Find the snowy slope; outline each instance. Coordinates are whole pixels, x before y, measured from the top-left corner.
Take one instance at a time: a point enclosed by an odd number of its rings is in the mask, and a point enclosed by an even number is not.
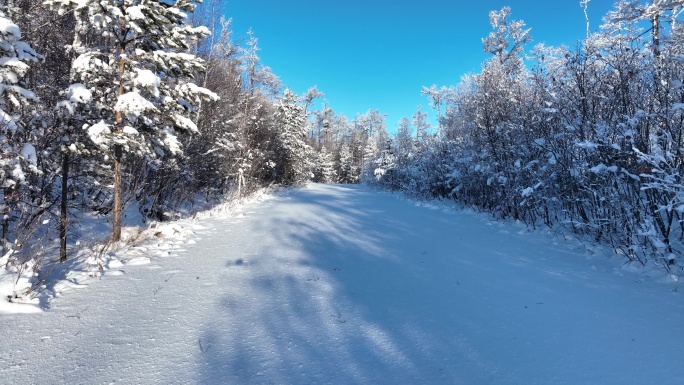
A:
[[[178,250],[162,258],[150,247],[151,264],[122,264],[117,275],[110,274],[84,282],[88,288],[66,291],[43,313],[0,315],[0,383],[15,384],[100,383],[147,384],[684,384],[684,367],[677,362],[684,352],[684,301],[675,283],[661,283],[634,273],[621,272],[614,260],[590,255],[574,241],[527,231],[519,226],[491,223],[482,215],[419,205],[360,186],[314,185],[240,208],[239,212],[177,223],[196,232],[196,239],[175,239]]]

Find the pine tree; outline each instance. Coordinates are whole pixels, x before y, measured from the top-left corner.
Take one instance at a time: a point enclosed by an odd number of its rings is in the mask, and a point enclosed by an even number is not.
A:
[[[338,153],[338,162],[337,169],[339,170],[338,175],[338,182],[347,184],[352,183],[358,183],[358,173],[355,172],[354,160],[352,150],[349,144],[345,139],[342,143]]]
[[[332,155],[327,151],[325,147],[322,147],[321,151],[316,154],[316,164],[314,167],[314,174],[313,181],[319,183],[328,183],[336,181],[336,176],[335,167]]]
[[[214,99],[216,95],[190,81],[194,74],[205,69],[202,60],[186,52],[190,41],[207,36],[209,32],[205,27],[191,27],[186,24],[187,13],[194,11],[195,4],[189,0],[177,0],[175,4],[154,0],[100,2],[96,0],[75,1],[71,0],[49,0],[45,3],[58,9],[60,13],[74,10],[82,33],[97,33],[100,38],[85,42],[76,48],[79,55],[72,63],[75,82],[71,87],[78,90],[89,111],[85,127],[93,145],[101,149],[104,160],[113,159],[114,176],[113,221],[111,240],[115,242],[121,238],[123,167],[125,155],[157,158],[167,154],[176,155],[182,153],[177,136],[178,132],[196,132],[197,128],[191,118],[201,99]]]
[[[395,152],[399,158],[408,158],[413,154],[414,150],[414,141],[412,137],[412,129],[410,121],[406,117],[402,117],[398,125],[394,143],[395,145]]]
[[[38,172],[35,148],[31,142],[32,133],[26,130],[22,122],[22,108],[31,101],[38,101],[34,93],[22,87],[21,79],[27,72],[29,68],[27,62],[36,62],[42,60],[42,56],[38,54],[26,43],[21,40],[21,32],[18,26],[14,23],[0,10],[0,60],[2,64],[0,68],[0,188],[3,192],[0,196],[0,215],[2,215],[2,228],[0,249],[4,254],[9,227],[11,207],[17,203],[18,188],[26,181],[26,172]]]
[[[422,111],[422,106],[418,105],[417,110],[413,116],[413,124],[416,128],[416,144],[419,150],[427,145],[431,140],[429,132],[430,125],[427,119],[427,114]]]
[[[310,148],[305,141],[306,134],[305,115],[304,107],[300,104],[296,95],[287,88],[278,106],[277,115],[280,125],[279,136],[282,154],[283,180],[286,184],[296,184],[308,179],[306,162]]]

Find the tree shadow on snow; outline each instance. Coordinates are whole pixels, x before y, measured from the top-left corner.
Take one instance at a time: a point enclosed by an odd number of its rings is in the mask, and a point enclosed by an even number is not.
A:
[[[553,381],[556,362],[566,359],[564,349],[571,352],[585,350],[584,339],[562,339],[563,332],[576,333],[590,341],[601,339],[579,321],[568,330],[558,331],[556,325],[572,325],[574,293],[590,295],[595,277],[576,268],[578,254],[563,250],[552,250],[560,263],[541,264],[549,250],[533,243],[540,240],[519,234],[500,235],[485,221],[474,220],[470,214],[448,214],[355,186],[311,186],[280,197],[274,205],[256,208],[244,223],[244,234],[254,240],[246,250],[232,250],[241,263],[230,260],[222,279],[223,297],[208,313],[212,315],[198,343],[203,359],[198,368],[199,383],[270,384],[416,384],[522,383],[531,376],[540,381]],[[540,344],[558,343],[558,356],[530,346]],[[521,280],[528,273],[538,279]],[[610,323],[623,322],[618,317]]]
[[[438,257],[446,252],[453,254],[458,250],[435,249],[434,239],[446,235],[433,233],[438,226],[424,224],[437,222],[452,232],[456,223],[441,223],[455,220],[441,212],[418,207],[405,207],[407,203],[386,195],[383,199],[356,186],[329,186],[324,189],[315,186],[285,195],[265,218],[255,214],[250,217],[249,232],[261,241],[240,263],[232,263],[221,285],[232,287],[213,311],[215,321],[207,328],[198,344],[204,357],[199,376],[200,383],[328,383],[351,384],[404,383],[458,383],[464,379],[459,372],[464,363],[453,362],[454,351],[471,356],[465,364],[485,369],[487,364],[470,353],[472,349],[459,332],[458,325],[468,321],[461,315],[468,310],[458,304],[458,279],[448,258]],[[253,262],[258,269],[245,275],[237,269],[250,269]]]

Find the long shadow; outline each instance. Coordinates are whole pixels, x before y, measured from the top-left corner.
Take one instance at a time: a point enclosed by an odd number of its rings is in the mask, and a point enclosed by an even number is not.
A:
[[[552,251],[559,262],[548,266],[541,262],[550,252],[523,235],[507,234],[508,242],[497,242],[502,236],[485,221],[463,221],[464,215],[447,214],[436,208],[417,207],[393,196],[365,190],[357,186],[313,186],[284,195],[272,206],[256,209],[244,223],[241,234],[254,240],[249,249],[232,250],[221,285],[224,294],[213,309],[207,309],[209,322],[199,343],[203,361],[198,363],[198,382],[210,384],[465,384],[524,383],[530,379],[529,359],[537,360],[533,383],[552,383],[559,369],[554,357],[544,357],[546,350],[530,349],[530,342],[556,342],[569,351],[585,349],[581,342],[559,339],[554,324],[528,327],[538,319],[562,321],[572,315],[575,297],[568,293],[579,286],[591,292],[592,274],[577,273],[577,254],[561,248]],[[581,326],[565,332],[577,333],[586,338],[611,338]],[[630,314],[618,314],[603,321],[618,326],[628,322]],[[529,274],[540,277],[535,281],[522,281],[519,276]],[[611,299],[598,299],[596,306],[609,305]]]
[[[303,189],[283,197],[267,216],[251,215],[247,231],[262,242],[251,250],[244,250],[246,264],[234,267],[247,268],[258,264],[258,271],[244,280],[227,273],[225,285],[239,284],[234,292],[225,296],[215,310],[217,322],[204,333],[206,366],[200,370],[202,383],[341,383],[385,383],[393,379],[401,383],[431,379],[453,384],[455,374],[449,372],[439,348],[431,345],[425,330],[432,331],[448,326],[449,321],[442,316],[444,309],[435,308],[435,295],[442,301],[450,292],[429,292],[454,277],[447,269],[439,269],[432,275],[421,274],[435,257],[428,233],[430,227],[411,222],[419,218],[426,223],[444,221],[444,213],[420,208],[404,219],[396,208],[407,205],[390,196],[379,200],[376,193],[368,192],[355,186],[335,186],[331,189]]]

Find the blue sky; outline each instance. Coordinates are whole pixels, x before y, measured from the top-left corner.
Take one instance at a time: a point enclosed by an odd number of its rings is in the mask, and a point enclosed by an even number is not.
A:
[[[387,115],[387,126],[391,131],[402,116],[411,117],[420,103],[429,111],[427,99],[420,94],[422,86],[458,84],[462,76],[469,72],[479,72],[481,65],[489,56],[483,52],[481,40],[491,31],[488,18],[489,11],[508,6],[512,7],[512,18],[525,21],[534,39],[528,50],[536,43],[573,45],[585,36],[586,27],[583,12],[578,0],[436,0],[407,1],[401,0],[348,0],[344,1],[282,0],[228,0],[224,15],[233,18],[234,36],[239,39],[251,28],[259,40],[261,60],[293,91],[300,94],[315,85],[324,93],[329,107],[351,118],[372,108]],[[613,0],[590,0],[589,7],[592,31],[598,29],[602,18],[613,5]]]

